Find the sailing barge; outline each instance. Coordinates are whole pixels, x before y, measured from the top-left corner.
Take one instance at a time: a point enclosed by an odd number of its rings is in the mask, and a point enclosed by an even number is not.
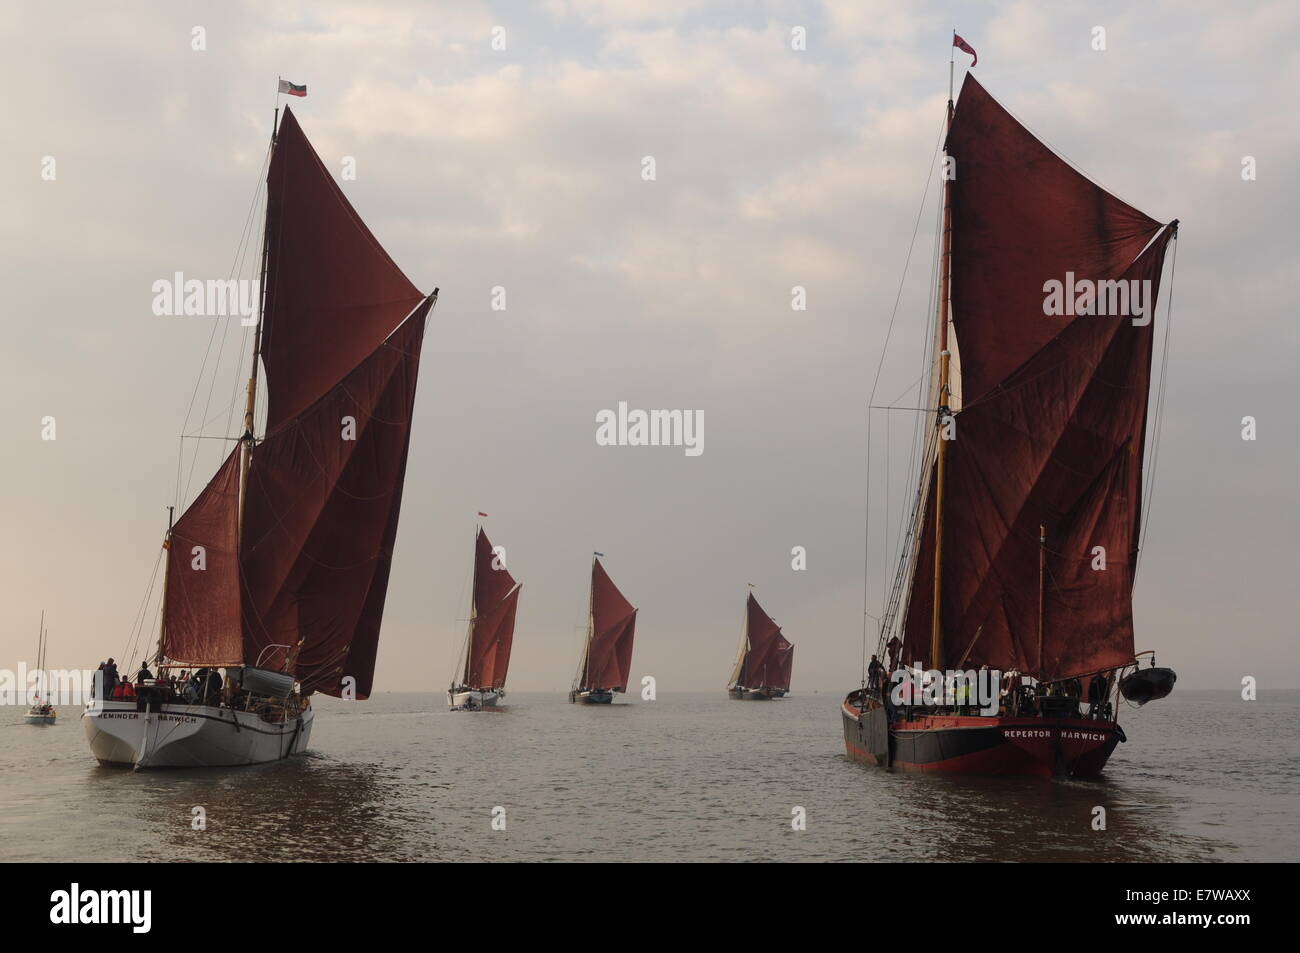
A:
[[[122,686],[108,699],[100,689],[82,717],[89,745],[100,763],[142,768],[245,765],[280,759],[307,749],[314,721],[312,693],[365,700],[370,695],[400,507],[425,321],[438,294],[424,295],[404,276],[353,209],[287,108],[272,138],[262,255],[263,293],[256,330],[242,435],[215,475],[167,534],[158,677]],[[268,383],[264,432],[255,436],[258,360]]]
[[[791,681],[794,646],[783,635],[781,629],[761,607],[751,592],[747,599],[744,625],[741,637],[737,660],[727,687],[729,697],[733,699],[767,700],[782,697],[788,693]]]
[[[1169,694],[1175,675],[1167,669],[1137,668],[1132,612],[1156,304],[1166,251],[1177,233],[1177,220],[1164,225],[1101,189],[1056,155],[1015,119],[968,72],[956,108],[949,98],[943,221],[934,344],[937,362],[928,405],[934,412],[910,526],[879,634],[882,659],[841,705],[846,752],[853,759],[903,770],[1088,777],[1099,774],[1124,734],[1116,717],[1121,696],[1140,703]],[[978,714],[968,697],[949,695],[933,706],[915,691],[921,670],[937,689],[953,684],[956,672],[1000,674],[989,714]],[[1053,288],[1071,288],[1065,308],[1053,306],[1047,293]],[[1146,299],[1140,308],[1114,308],[1121,291],[1125,300]]]
[[[497,707],[505,695],[505,686],[513,639],[517,605],[522,586],[511,576],[502,559],[496,552],[480,525],[476,531],[471,613],[461,664],[457,667],[457,677],[447,691],[450,710],[489,710]]]
[[[593,554],[587,633],[577,675],[569,695],[569,703],[612,704],[614,693],[625,693],[629,681],[637,611],[616,587],[599,561],[600,554]]]

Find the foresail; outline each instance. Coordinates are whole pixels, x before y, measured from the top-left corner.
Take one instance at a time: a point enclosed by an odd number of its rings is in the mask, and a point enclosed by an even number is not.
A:
[[[222,666],[240,663],[243,649],[240,625],[238,542],[239,484],[241,447],[237,444],[213,477],[171,529],[166,561],[166,593],[162,647],[165,658],[178,664],[198,666]]]

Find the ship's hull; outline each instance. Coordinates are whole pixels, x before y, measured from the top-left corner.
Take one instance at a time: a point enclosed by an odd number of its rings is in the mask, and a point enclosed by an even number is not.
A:
[[[769,700],[782,697],[786,694],[785,689],[763,688],[752,689],[740,687],[728,689],[728,694],[731,699],[758,700]]]
[[[589,691],[572,691],[570,694],[570,702],[595,705],[600,704],[607,705],[612,703],[614,694],[612,691],[597,690]]]
[[[270,722],[255,713],[203,705],[163,704],[155,711],[140,710],[136,702],[94,701],[83,714],[82,721],[93,754],[101,764],[139,769],[243,766],[280,760],[307,750],[314,717],[313,709],[305,708],[299,716],[280,723]]]
[[[31,725],[52,725],[56,724],[57,713],[52,711],[48,713],[34,712],[29,711],[24,717],[24,723]]]
[[[847,698],[841,710],[846,752],[854,760],[902,771],[994,775],[1094,777],[1100,774],[1117,744],[1125,738],[1115,722],[1077,718],[930,715],[918,714],[889,723],[885,709],[873,701],[862,711]]]
[[[464,690],[447,692],[448,703],[451,710],[462,710],[471,711],[488,709],[497,707],[505,694],[504,690]]]

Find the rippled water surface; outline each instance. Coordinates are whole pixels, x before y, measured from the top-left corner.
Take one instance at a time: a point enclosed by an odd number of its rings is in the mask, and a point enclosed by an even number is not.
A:
[[[134,772],[97,767],[85,744],[77,709],[63,708],[57,727],[24,726],[18,709],[1,709],[0,860],[837,860],[1294,860],[1299,858],[1300,692],[1272,692],[1249,704],[1231,692],[1176,691],[1169,699],[1121,715],[1131,742],[1118,748],[1102,782],[901,775],[855,764],[844,757],[837,695],[809,693],[771,702],[730,701],[724,694],[664,694],[656,702],[624,701],[609,707],[570,706],[560,694],[511,693],[501,713],[447,713],[441,694],[382,694],[360,704],[319,699],[310,755],[260,767],[196,771]],[[1093,807],[1106,807],[1107,830],[1092,830]],[[806,810],[806,831],[791,830],[792,809]],[[206,810],[207,830],[190,827],[195,805]],[[506,831],[492,831],[492,811],[505,809]]]

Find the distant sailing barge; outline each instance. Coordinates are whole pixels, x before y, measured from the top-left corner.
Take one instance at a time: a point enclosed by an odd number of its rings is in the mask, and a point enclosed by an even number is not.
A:
[[[498,706],[505,695],[505,685],[513,639],[517,604],[522,587],[511,575],[480,525],[476,531],[471,613],[463,654],[463,663],[458,666],[458,674],[448,690],[448,705],[453,710],[489,710]]]
[[[570,703],[611,704],[614,694],[625,692],[629,680],[637,611],[626,599],[614,584],[599,561],[600,554],[593,554],[587,634],[577,675],[569,696]]]
[[[740,642],[737,661],[728,685],[728,695],[734,699],[765,700],[782,697],[788,693],[791,684],[794,645],[785,639],[779,626],[761,607],[751,592],[746,603],[745,623]]]
[[[306,750],[313,725],[312,692],[363,699],[370,694],[402,494],[422,339],[438,290],[425,296],[404,276],[354,211],[287,108],[272,139],[262,256],[263,298],[256,330],[242,436],[213,478],[168,532],[157,674],[93,700],[82,718],[90,748],[99,762],[140,768],[243,765],[276,760]],[[258,359],[265,371],[268,401],[264,436],[254,436]]]
[[[955,111],[949,99],[946,153],[955,163],[955,176],[944,181],[944,217],[930,408],[936,409],[910,525],[879,637],[882,658],[841,707],[846,750],[851,758],[904,770],[1095,777],[1124,736],[1116,715],[1120,696],[1139,703],[1169,694],[1175,678],[1169,669],[1137,668],[1132,613],[1156,299],[1166,252],[1178,223],[1161,224],[1099,188],[1048,149],[991,97],[968,72]],[[888,672],[914,665],[936,683],[961,670],[1003,672],[990,716],[980,716],[966,695],[945,696],[953,704],[929,706],[900,680],[901,705]],[[1049,281],[1074,283],[1076,276],[1100,288],[1147,289],[1143,314],[1105,311],[1096,300],[1056,313],[1044,303]]]

